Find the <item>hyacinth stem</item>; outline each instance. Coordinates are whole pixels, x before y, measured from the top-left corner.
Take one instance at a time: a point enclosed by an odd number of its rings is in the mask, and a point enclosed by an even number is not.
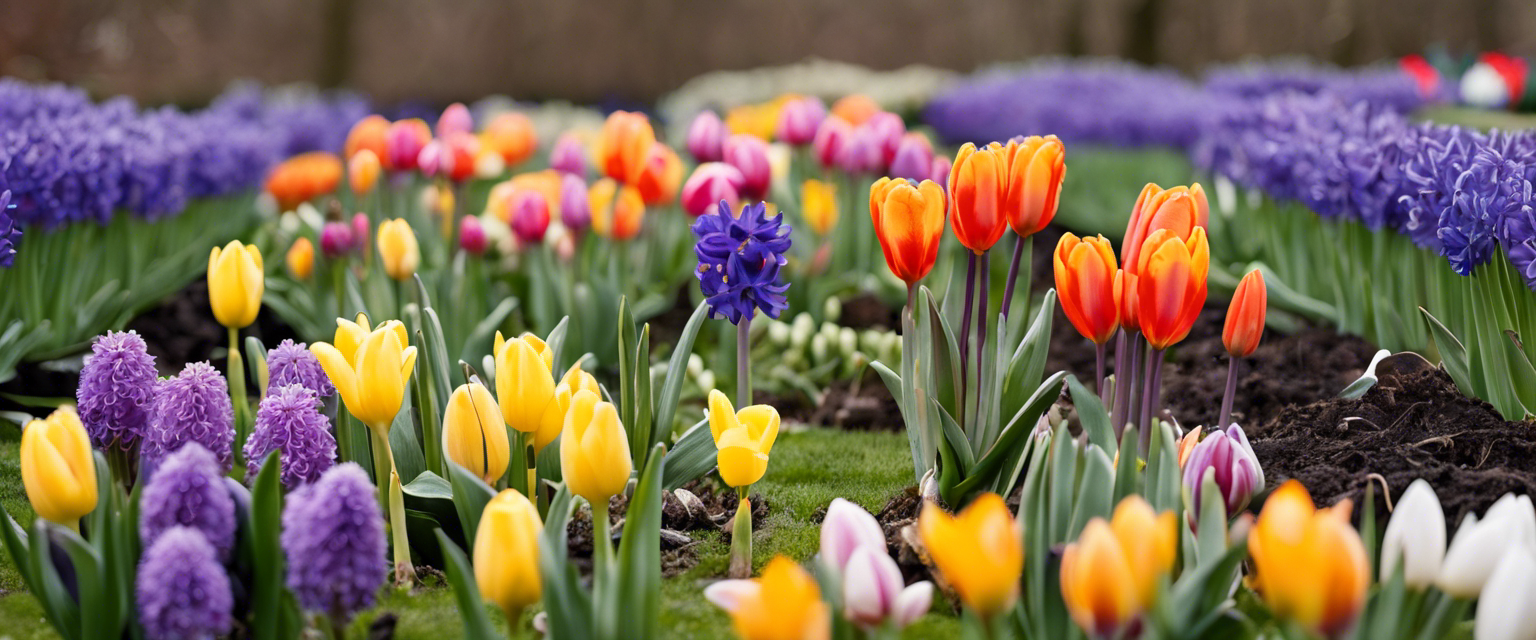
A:
[[[1104,393],[1105,379],[1105,369],[1107,342],[1096,344],[1096,366],[1095,389],[1096,394],[1100,395],[1101,399]]]
[[[1224,394],[1219,416],[1218,429],[1225,429],[1231,424],[1231,414],[1237,385],[1236,357],[1229,357],[1229,366],[1226,381]]]
[[[964,306],[962,318],[959,351],[961,358],[959,400],[958,407],[960,415],[958,419],[963,428],[965,424],[966,395],[969,365],[968,361],[971,321],[971,317],[974,304],[977,262],[977,254],[969,251]]]
[[[1005,324],[1008,319],[1012,304],[1015,287],[1019,272],[1022,256],[1025,250],[1027,240],[1026,236],[1018,236],[1015,245],[1008,274],[1001,310]]]
[[[1122,434],[1127,423],[1125,414],[1128,401],[1128,383],[1131,377],[1127,368],[1129,345],[1127,332],[1119,329],[1116,340],[1114,374],[1116,378],[1114,388],[1114,395],[1111,413],[1112,422],[1117,438]]]
[[[747,496],[748,486],[737,487],[738,497],[738,508],[733,520],[728,577],[732,579],[746,579],[751,577],[752,520],[750,500]]]
[[[136,452],[124,449],[115,444],[105,449],[105,457],[108,463],[109,471],[126,492],[131,492],[136,480]]]
[[[737,407],[751,406],[752,402],[752,389],[750,375],[750,327],[751,315],[744,314],[737,326]]]
[[[345,640],[346,635],[347,617],[333,614],[325,616],[328,622],[328,629],[331,640]]]

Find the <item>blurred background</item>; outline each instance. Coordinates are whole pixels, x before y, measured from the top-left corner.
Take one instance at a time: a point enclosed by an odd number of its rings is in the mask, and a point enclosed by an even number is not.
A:
[[[1519,55],[1536,53],[1536,3],[1529,0],[898,0],[878,3],[837,0],[562,0],[8,0],[0,4],[0,75],[76,84],[99,96],[126,94],[146,103],[202,104],[238,79],[274,84],[301,82],[358,89],[381,101],[412,99],[436,104],[506,93],[521,99],[567,99],[579,102],[651,103],[703,72],[779,65],[820,58],[888,70],[919,64],[966,73],[990,63],[1048,55],[1112,56],[1194,72],[1209,64],[1260,56],[1295,55],[1346,66],[1370,63],[1442,45],[1454,52],[1500,50]]]

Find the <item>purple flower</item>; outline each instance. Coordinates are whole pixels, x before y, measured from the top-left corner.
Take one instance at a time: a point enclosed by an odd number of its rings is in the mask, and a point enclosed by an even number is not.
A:
[[[0,268],[9,268],[13,264],[16,253],[15,247],[20,241],[22,233],[11,213],[12,205],[10,205],[11,195],[10,190],[4,190],[0,195]]]
[[[287,585],[303,608],[343,620],[373,604],[377,590],[383,585],[387,573],[386,546],[383,517],[369,476],[356,463],[344,463],[331,468],[317,481],[291,494],[283,512],[281,542],[288,561]]]
[[[890,176],[896,178],[904,178],[918,182],[929,179],[933,173],[933,153],[927,140],[920,135],[911,135],[903,137],[896,149],[894,157],[890,163],[889,172]],[[945,173],[947,179],[947,169]]]
[[[144,434],[141,453],[146,461],[157,462],[191,442],[199,444],[217,458],[222,472],[227,472],[232,466],[232,445],[234,438],[234,415],[225,380],[219,371],[206,362],[188,363],[181,374],[158,382],[148,428]]]
[[[549,163],[550,167],[565,174],[571,174],[579,178],[584,178],[586,174],[586,163],[584,155],[584,149],[579,139],[573,135],[568,133],[560,136],[551,151]]]
[[[77,395],[79,414],[95,448],[105,450],[111,448],[127,451],[135,450],[147,427],[157,379],[154,359],[146,353],[147,345],[135,331],[123,332],[110,332],[96,339],[82,369]]]
[[[233,600],[230,582],[213,548],[198,530],[177,526],[167,531],[147,549],[138,567],[135,590],[138,619],[150,640],[188,640],[220,637],[231,631]],[[97,615],[97,612],[81,612],[85,615]]]
[[[1229,517],[1246,507],[1251,497],[1262,490],[1265,485],[1264,473],[1242,428],[1233,423],[1226,429],[1212,432],[1194,448],[1184,466],[1183,484],[1190,492],[1196,510],[1190,513],[1191,523],[1197,516],[1205,474],[1208,469],[1212,470],[1217,488],[1221,491]]]
[[[698,113],[689,128],[686,139],[686,147],[699,163],[721,161],[724,157],[724,144],[728,134],[725,124],[714,111],[706,109]]]
[[[148,547],[167,531],[178,526],[191,527],[201,532],[218,552],[221,558],[226,557],[234,542],[236,529],[235,505],[218,464],[211,453],[195,442],[188,444],[166,458],[158,465],[142,493],[139,529],[142,542]]]
[[[316,400],[334,395],[335,389],[316,358],[308,349],[306,343],[296,343],[291,340],[286,339],[275,348],[271,349],[267,355],[267,361],[269,372],[269,389],[294,384],[300,385],[312,391]]]
[[[744,205],[739,216],[734,216],[728,204],[722,201],[714,214],[700,215],[691,228],[698,239],[695,250],[699,262],[696,273],[711,308],[711,316],[718,314],[728,317],[733,324],[739,324],[744,316],[749,319],[758,309],[774,319],[788,306],[784,294],[790,284],[779,282],[779,270],[787,261],[785,256],[791,245],[790,229],[781,215],[768,219],[763,203]]]
[[[300,384],[269,387],[269,395],[262,400],[257,412],[254,429],[245,444],[244,453],[247,463],[247,479],[254,479],[259,472],[261,465],[273,450],[280,451],[281,477],[284,486],[290,490],[319,479],[324,472],[334,465],[337,443],[329,431],[327,419],[317,411],[315,392]]]
[[[1451,206],[1442,212],[1439,234],[1443,253],[1455,271],[1462,275],[1469,275],[1474,269],[1490,260],[1501,237],[1519,241],[1509,231],[1528,230],[1532,213],[1532,183],[1525,177],[1525,163],[1503,156],[1493,145],[1477,150],[1470,166],[1457,180]]]
[[[565,173],[562,177],[560,207],[561,222],[570,231],[578,234],[584,231],[591,225],[591,214],[587,186],[584,179],[580,175],[573,173]]]

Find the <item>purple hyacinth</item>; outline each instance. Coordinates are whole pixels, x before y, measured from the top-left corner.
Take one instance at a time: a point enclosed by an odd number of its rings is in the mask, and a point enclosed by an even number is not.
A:
[[[199,530],[218,551],[221,558],[226,557],[234,542],[237,527],[234,501],[223,480],[223,475],[214,456],[194,441],[182,447],[159,464],[143,491],[139,529],[142,542],[147,546],[173,527],[186,526]]]
[[[336,620],[343,620],[374,603],[376,592],[384,583],[388,570],[383,517],[369,476],[356,463],[344,463],[331,468],[318,481],[290,494],[282,516],[281,544],[288,560],[287,585],[304,609],[326,614]]]
[[[176,640],[209,639],[225,635],[232,629],[233,598],[229,579],[218,559],[216,551],[198,530],[179,526],[168,530],[148,547],[138,567],[135,590],[139,621],[150,640]],[[97,612],[82,612],[87,616]]]
[[[1264,489],[1265,479],[1263,471],[1242,428],[1235,423],[1226,429],[1214,431],[1198,444],[1190,454],[1183,471],[1183,484],[1189,490],[1197,510],[1190,513],[1191,521],[1196,517],[1201,498],[1204,477],[1207,469],[1213,470],[1216,485],[1222,493],[1226,511],[1229,517],[1246,507],[1251,497]]]
[[[154,359],[147,352],[147,345],[136,332],[110,332],[96,339],[82,369],[77,395],[78,412],[95,448],[134,451],[144,434],[149,422],[149,412],[152,408],[157,376]]]
[[[181,374],[158,382],[148,428],[144,435],[141,454],[147,462],[158,462],[188,443],[195,442],[214,455],[223,472],[228,472],[233,465],[232,446],[234,438],[234,413],[225,379],[219,371],[206,362],[188,363]]]
[[[1507,231],[1529,227],[1532,210],[1532,185],[1525,175],[1525,163],[1504,156],[1492,145],[1477,150],[1467,171],[1459,177],[1451,206],[1442,213],[1439,235],[1443,253],[1457,274],[1466,275],[1491,259],[1501,237],[1509,237]]]
[[[280,451],[281,476],[282,484],[290,490],[315,481],[335,463],[336,441],[329,431],[327,419],[317,411],[315,395],[311,389],[299,384],[289,384],[281,387],[270,387],[268,396],[261,402],[257,412],[254,429],[245,444],[244,453],[247,463],[247,479],[254,479],[260,471],[260,467],[272,450]]]
[[[11,190],[4,190],[0,195],[0,268],[8,268],[12,266],[16,253],[15,247],[20,241],[22,233],[11,213]]]
[[[298,384],[314,392],[316,401],[334,394],[335,389],[316,358],[308,349],[306,344],[286,339],[267,353],[267,362],[269,373],[269,388],[276,388],[292,384]]]
[[[1436,251],[1442,250],[1439,232],[1441,219],[1452,205],[1457,183],[1470,166],[1476,147],[1483,143],[1483,136],[1473,131],[1455,126],[1424,124],[1417,129],[1418,146],[1403,168],[1404,191],[1407,195],[1400,197],[1400,206],[1405,213],[1402,229],[1418,246]]]
[[[739,324],[743,317],[750,318],[757,309],[776,319],[788,305],[784,295],[790,284],[778,282],[780,269],[786,262],[785,256],[791,245],[791,229],[781,214],[769,219],[763,203],[743,205],[739,217],[733,215],[728,203],[721,201],[715,213],[700,215],[691,229],[698,238],[695,249],[698,260],[697,276],[711,308],[711,316],[718,314],[728,317],[733,324]]]

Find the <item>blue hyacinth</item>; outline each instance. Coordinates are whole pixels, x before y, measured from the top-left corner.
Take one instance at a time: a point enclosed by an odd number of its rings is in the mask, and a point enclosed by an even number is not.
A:
[[[760,310],[769,317],[777,318],[788,305],[784,295],[790,284],[779,282],[780,269],[786,262],[786,254],[791,246],[790,229],[782,215],[768,217],[764,203],[743,205],[739,217],[733,215],[729,205],[722,200],[715,213],[700,216],[691,228],[698,239],[695,249],[699,262],[696,273],[711,309],[711,316],[720,315],[727,317],[734,324],[739,324],[743,317],[750,319],[755,311]]]

